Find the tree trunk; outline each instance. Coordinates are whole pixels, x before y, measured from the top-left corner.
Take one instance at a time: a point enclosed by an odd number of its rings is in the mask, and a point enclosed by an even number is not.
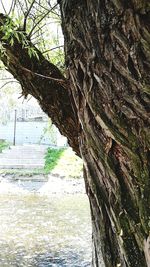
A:
[[[101,249],[106,267],[126,266],[139,267],[150,266],[149,240],[150,222],[150,194],[149,161],[150,156],[149,147],[149,126],[150,120],[149,116],[150,70],[150,29],[149,4],[145,1],[126,1],[89,0],[67,1],[61,1],[62,23],[65,40],[65,48],[66,64],[69,71],[73,95],[80,123],[80,147],[85,169],[85,177],[87,192],[90,201],[93,227],[93,266],[101,266]]]
[[[84,163],[84,174],[87,193],[90,201],[93,232],[93,267],[101,267],[101,250],[106,267],[141,267],[150,266],[150,235],[150,188],[149,169],[150,165],[149,138],[149,124],[150,62],[150,21],[149,14],[150,6],[147,0],[131,0],[127,1],[119,0],[65,0],[60,2],[62,19],[62,24],[65,40],[65,50],[66,64],[69,74],[69,81],[65,79],[58,69],[44,58],[38,50],[39,60],[35,57],[30,58],[25,48],[15,39],[12,46],[6,40],[3,44],[6,50],[2,59],[7,68],[20,82],[23,88],[23,94],[32,94],[39,102],[44,111],[49,115],[64,135],[68,137],[69,142],[78,155],[82,155]],[[5,21],[5,17],[0,14],[0,27]]]

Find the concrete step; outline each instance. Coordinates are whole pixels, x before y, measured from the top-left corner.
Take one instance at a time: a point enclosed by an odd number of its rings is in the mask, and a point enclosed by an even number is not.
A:
[[[4,164],[11,163],[11,164],[15,163],[13,164],[17,163],[18,164],[23,163],[28,164],[33,163],[38,164],[36,163],[43,164],[44,164],[44,160],[42,159],[38,160],[40,159],[25,159],[27,160],[23,159],[17,159],[11,158],[13,159],[7,159],[3,158],[1,159],[0,160],[0,165],[4,163]]]
[[[19,148],[9,148],[11,149],[6,149],[1,152],[3,153],[0,153],[0,157],[2,155],[9,155],[9,154],[13,155],[11,154],[16,155],[21,155],[28,154],[32,155],[30,154],[37,155],[43,155],[41,156],[45,155],[45,154],[47,150],[45,149],[37,149],[37,150],[33,148],[24,148],[26,149],[22,148],[21,149]]]
[[[47,147],[45,146],[33,145],[24,145],[22,146],[12,146],[8,149],[4,150],[3,153],[0,153],[0,168],[9,169],[16,169],[14,168],[21,169],[28,169],[43,168],[45,163],[44,157],[47,150]]]
[[[0,153],[0,158],[9,158],[11,154],[11,158],[14,157],[18,158],[23,157],[23,158],[28,157],[35,158],[39,159],[37,158],[44,158],[44,157],[46,153],[43,153],[32,151],[25,152],[21,151],[16,152],[12,151],[10,152],[4,153]]]
[[[45,155],[41,156],[42,155],[12,155],[14,154],[10,155],[13,157],[11,158],[18,160],[16,159],[20,160],[18,159],[22,160],[20,159],[24,160],[29,159],[33,159],[34,160],[35,159],[39,161],[40,159],[44,159]],[[0,154],[0,160],[6,158],[4,159],[9,159],[10,157],[11,156],[6,154],[5,156]]]
[[[46,151],[48,147],[46,146],[40,146],[36,145],[38,146],[34,145],[24,145],[22,146],[10,146],[11,151],[12,150],[16,150],[14,151],[18,150],[16,151],[21,150],[26,151],[27,150],[42,151]]]
[[[44,167],[43,164],[14,164],[16,165],[12,164],[2,164],[1,166],[0,164],[0,168],[3,169],[39,169]]]

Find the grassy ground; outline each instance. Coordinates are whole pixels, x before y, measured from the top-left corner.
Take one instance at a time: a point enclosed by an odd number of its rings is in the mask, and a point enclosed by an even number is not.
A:
[[[51,173],[51,174],[60,176],[68,178],[67,177],[79,178],[82,177],[82,170],[83,166],[82,161],[79,157],[75,155],[71,148],[63,149],[55,150],[57,149],[51,149],[49,148],[45,157],[45,172],[47,173]]]
[[[52,171],[56,166],[59,161],[59,160],[62,156],[64,151],[66,150],[64,149],[57,149],[49,148],[48,147],[47,152],[45,156],[45,165],[44,169],[46,173],[48,173]]]
[[[83,164],[81,159],[75,155],[71,148],[61,149],[56,149],[48,148],[47,152],[45,156],[45,167],[40,169],[31,169],[33,170],[27,169],[29,170],[21,169],[0,169],[0,174],[10,175],[21,176],[29,176],[31,177],[35,175],[44,175],[51,174],[55,176],[63,177],[68,178],[79,178],[83,176],[82,173]]]

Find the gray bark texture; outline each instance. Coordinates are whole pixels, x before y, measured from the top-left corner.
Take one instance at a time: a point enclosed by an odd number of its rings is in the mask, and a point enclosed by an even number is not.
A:
[[[82,157],[84,164],[84,175],[87,193],[90,202],[93,233],[93,257],[92,266],[101,267],[101,250],[106,267],[150,267],[150,261],[150,141],[150,134],[149,130],[150,122],[149,112],[150,94],[150,2],[145,0],[131,0],[127,1],[119,0],[61,0],[60,4],[62,20],[62,25],[65,41],[65,57],[68,79],[64,78],[58,69],[44,58],[38,50],[39,59],[29,57],[27,52],[16,39],[13,46],[5,44],[6,53],[9,57],[9,63],[5,55],[2,59],[7,68],[22,85],[24,95],[29,93],[38,99],[40,105],[60,130],[68,139],[70,144],[78,155]],[[5,18],[1,13],[0,18],[0,24],[5,23]]]
[[[141,267],[150,266],[149,257],[149,247],[148,240],[150,228],[150,187],[149,164],[150,154],[149,150],[150,138],[149,126],[150,122],[149,112],[150,76],[150,1],[91,0],[77,0],[61,1],[62,23],[65,40],[65,46],[66,64],[69,71],[72,88],[72,92],[76,107],[81,129],[80,138],[80,147],[86,173],[85,180],[91,207],[93,230],[93,266],[101,266],[100,260],[101,256],[100,249],[101,248],[106,267],[124,266]]]

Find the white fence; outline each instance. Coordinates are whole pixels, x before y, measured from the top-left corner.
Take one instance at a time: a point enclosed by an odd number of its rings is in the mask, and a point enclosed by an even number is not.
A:
[[[44,131],[47,126],[47,122],[34,122],[36,121],[30,122],[18,122],[17,120],[16,126],[15,143],[19,145],[27,143],[30,144],[45,144],[50,145],[65,146],[67,142],[65,137],[61,136],[57,129],[56,129],[55,133],[51,134],[50,134]],[[9,122],[5,125],[0,124],[0,139],[4,139],[9,142],[13,144],[14,136],[14,124],[13,122]]]

